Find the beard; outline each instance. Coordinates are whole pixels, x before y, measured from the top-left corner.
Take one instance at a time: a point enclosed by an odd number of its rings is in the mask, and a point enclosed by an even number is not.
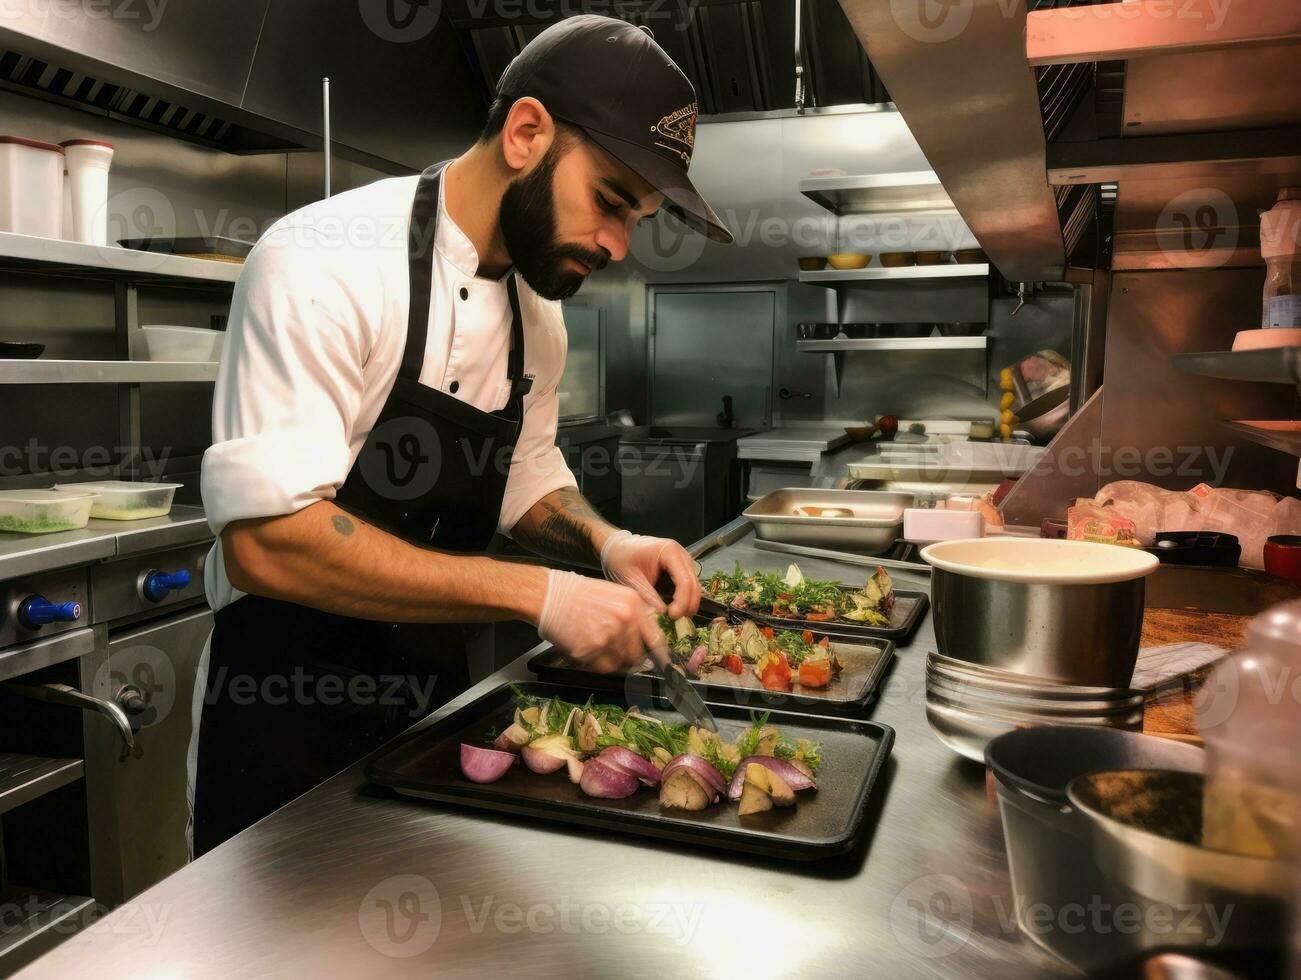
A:
[[[561,153],[554,144],[533,172],[512,182],[503,196],[499,222],[505,246],[515,268],[533,291],[547,300],[563,300],[575,295],[587,276],[565,265],[566,258],[576,260],[595,272],[609,262],[609,253],[594,252],[557,240],[553,188],[555,167]]]

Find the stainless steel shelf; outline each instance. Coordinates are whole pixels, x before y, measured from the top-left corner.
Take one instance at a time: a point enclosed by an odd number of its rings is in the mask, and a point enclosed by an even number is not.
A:
[[[1174,356],[1174,365],[1184,372],[1220,379],[1270,383],[1301,384],[1301,347],[1280,347],[1256,350],[1188,353]]]
[[[214,362],[161,362],[34,359],[30,360],[0,360],[0,385],[33,384],[73,384],[102,383],[117,384],[211,382],[216,380],[218,364]]]
[[[830,269],[818,271],[799,271],[799,281],[807,283],[832,286],[840,284],[885,281],[988,277],[989,264],[967,264],[953,263],[943,265],[912,266],[899,268],[888,268],[872,267],[859,270],[842,271]]]
[[[84,774],[84,762],[80,759],[53,759],[13,753],[0,753],[0,815],[45,794],[82,778]]]
[[[92,898],[60,895],[10,885],[0,896],[0,906],[9,911],[0,930],[0,971],[8,976],[49,950],[93,920],[100,911]]]
[[[985,350],[989,339],[983,335],[969,337],[864,338],[855,339],[805,340],[797,342],[797,351],[815,353],[841,353],[855,351],[916,351],[939,350]]]
[[[0,534],[0,580],[119,557],[193,544],[212,539],[212,534],[202,508],[175,504],[168,516],[134,521],[116,521],[91,519],[86,528],[49,534]]]
[[[148,252],[112,246],[101,247],[60,240],[0,232],[0,269],[30,271],[90,278],[122,279],[137,282],[153,282],[157,284],[222,286],[234,283],[239,276],[241,264]]]
[[[837,215],[954,213],[954,205],[934,171],[919,171],[860,176],[834,176],[805,178],[800,181],[800,191],[804,196]]]
[[[1301,457],[1301,429],[1284,430],[1265,428],[1252,422],[1242,421],[1224,421],[1223,425],[1235,433],[1249,440],[1289,455]]]

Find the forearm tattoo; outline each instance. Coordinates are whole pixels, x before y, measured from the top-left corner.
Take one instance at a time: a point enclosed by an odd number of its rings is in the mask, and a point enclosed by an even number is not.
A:
[[[348,516],[337,514],[332,517],[332,525],[335,531],[344,536],[349,536],[354,532],[355,528],[353,521]]]
[[[592,542],[593,530],[607,524],[577,489],[565,488],[548,495],[538,502],[513,528],[512,536],[520,544],[541,556],[568,563],[593,566],[599,565],[599,555]]]

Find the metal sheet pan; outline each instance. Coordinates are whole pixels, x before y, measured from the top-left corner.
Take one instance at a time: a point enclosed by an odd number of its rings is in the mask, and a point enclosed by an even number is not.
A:
[[[923,592],[895,589],[896,600],[890,615],[890,626],[878,627],[844,620],[812,621],[781,617],[751,610],[733,609],[707,597],[702,598],[700,611],[708,615],[726,615],[733,623],[749,619],[763,626],[798,631],[808,630],[820,637],[825,635],[835,640],[860,640],[871,637],[887,638],[899,645],[906,645],[917,628],[929,605],[929,596]],[[842,584],[842,589],[847,592],[857,591],[857,587]]]
[[[753,521],[757,538],[803,546],[818,547],[873,555],[887,552],[901,534],[904,508],[912,506],[915,499],[912,494],[899,492],[786,488],[766,495],[746,509],[743,516]],[[801,515],[797,509],[804,507],[840,508],[851,511],[853,516],[823,517]]]
[[[698,813],[660,809],[656,792],[645,788],[624,800],[600,800],[588,797],[562,773],[539,775],[517,765],[496,783],[481,785],[466,781],[459,769],[460,742],[483,744],[485,732],[508,725],[515,705],[511,685],[503,684],[430,726],[405,737],[367,767],[368,778],[409,797],[576,825],[591,831],[606,830],[798,861],[817,860],[849,851],[863,831],[867,801],[893,744],[894,732],[889,726],[858,720],[775,713],[768,720],[792,738],[821,741],[824,761],[818,775],[818,790],[801,793],[794,807],[741,817],[735,805],[724,801]],[[589,695],[609,702],[627,704],[628,700],[597,689],[528,682],[517,685],[531,695],[583,702]],[[750,724],[750,710],[721,704],[714,709],[723,736],[730,740]],[[664,719],[677,719],[662,698],[638,699],[639,708]]]
[[[806,689],[798,686],[790,693],[764,690],[749,664],[739,676],[717,667],[692,682],[706,701],[760,710],[776,710],[797,713],[863,716],[876,697],[881,681],[894,659],[894,643],[888,639],[860,638],[853,641],[832,640],[831,649],[843,666],[843,671],[824,689]],[[596,674],[567,660],[558,650],[550,649],[533,657],[528,664],[529,669],[543,680],[623,689],[630,676],[624,673]],[[652,674],[640,670],[635,676],[656,680]]]

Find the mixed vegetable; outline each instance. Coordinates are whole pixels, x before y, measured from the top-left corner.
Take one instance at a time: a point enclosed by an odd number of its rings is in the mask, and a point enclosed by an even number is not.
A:
[[[816,641],[811,631],[779,631],[747,621],[738,626],[730,624],[725,617],[718,617],[706,626],[698,627],[688,618],[671,621],[663,615],[660,619],[661,628],[668,638],[673,658],[689,676],[700,677],[718,668],[739,676],[747,669],[751,670],[766,690],[791,692],[795,683],[807,688],[825,688],[842,670],[842,665],[831,650],[830,640],[825,637]]]
[[[633,795],[640,786],[659,787],[661,806],[701,811],[725,796],[739,802],[741,815],[794,804],[796,791],[815,788],[815,774],[822,762],[819,744],[804,740],[792,741],[767,723],[768,714],[753,715],[751,724],[731,743],[717,734],[685,724],[668,723],[633,709],[588,701],[582,705],[530,696],[516,688],[516,707],[512,724],[492,739],[491,747],[461,743],[460,763],[463,774],[474,783],[489,783],[501,778],[521,759],[531,771],[545,775],[563,769],[585,794],[598,798],[623,798]]]
[[[860,591],[850,591],[834,581],[806,579],[797,565],[790,565],[784,577],[772,572],[743,572],[738,561],[732,573],[717,571],[704,585],[705,593],[717,601],[733,608],[750,610],[774,616],[817,622],[839,619],[876,626],[888,626],[895,598],[892,581],[883,567],[879,566]]]

